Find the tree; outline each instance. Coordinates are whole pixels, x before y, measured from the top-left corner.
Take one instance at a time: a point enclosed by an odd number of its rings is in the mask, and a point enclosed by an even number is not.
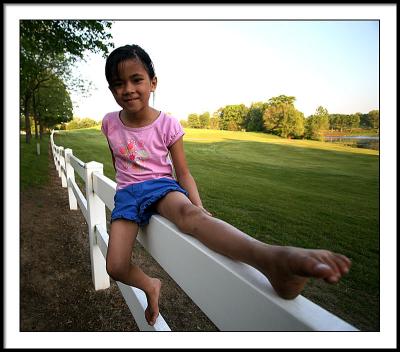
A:
[[[73,116],[72,110],[73,110],[71,99],[64,83],[59,77],[53,75],[45,84],[41,85],[39,89],[35,92],[33,101],[35,102],[33,110],[34,111],[35,123],[40,125],[40,132],[42,136],[43,128],[51,128],[58,124],[67,122],[71,120]]]
[[[200,124],[199,115],[194,113],[190,114],[189,113],[188,120],[188,124],[190,128],[200,128]]]
[[[221,125],[223,109],[225,109],[222,107],[213,113],[213,116],[210,121],[211,128],[219,130],[223,129]]]
[[[304,114],[294,108],[295,97],[291,96],[280,95],[280,96],[269,99],[263,115],[264,125],[266,131],[286,138],[291,137],[301,137],[304,132]]]
[[[263,131],[264,129],[264,124],[263,117],[264,111],[267,105],[261,102],[255,102],[257,103],[252,103],[249,109],[245,119],[244,126],[247,132],[248,131]]]
[[[183,128],[189,127],[188,122],[187,120],[180,120],[180,123]]]
[[[369,115],[367,114],[361,114],[360,117],[360,127],[363,128],[370,128],[369,121]]]
[[[65,81],[71,76],[69,70],[75,61],[84,58],[86,49],[93,52],[102,52],[104,56],[108,53],[108,47],[113,45],[108,41],[113,37],[107,31],[111,26],[112,22],[106,21],[82,20],[22,20],[20,23],[20,86],[21,110],[25,118],[26,142],[30,143],[31,133],[30,122],[29,117],[32,113],[34,96],[41,86],[46,82],[53,79],[54,75]]]
[[[372,111],[368,112],[368,119],[370,127],[375,129],[379,129],[380,121],[380,115],[379,110],[370,110]]]
[[[219,116],[218,111],[216,112],[214,112],[212,117],[210,117],[210,129],[219,130]]]
[[[358,113],[354,114],[348,115],[347,122],[347,127],[350,131],[354,128],[358,128],[360,125],[360,115],[361,114]]]
[[[322,139],[322,130],[327,130],[329,127],[329,115],[327,110],[320,105],[316,110],[315,114],[307,118],[305,125],[305,137],[311,139]]]
[[[281,136],[287,138],[299,138],[303,136],[304,134],[304,114],[293,107],[291,107],[288,112],[288,113],[283,123],[281,132]]]
[[[345,130],[346,124],[346,119],[347,119],[346,115],[342,114],[330,114],[329,116],[329,120],[330,128],[333,130],[338,130],[343,131],[344,128]]]
[[[210,127],[210,116],[209,112],[205,112],[199,116],[199,122],[200,128],[201,128],[205,129]]]
[[[329,117],[329,124],[331,129],[334,130],[340,130],[341,132],[344,130],[352,130],[353,128],[357,128],[361,126],[365,123],[365,121],[363,117],[364,115],[360,113],[357,113],[353,114],[330,114]]]
[[[241,130],[243,127],[244,121],[248,111],[248,108],[243,104],[238,105],[228,105],[220,110],[219,119],[219,125],[222,130],[226,130],[237,131]]]

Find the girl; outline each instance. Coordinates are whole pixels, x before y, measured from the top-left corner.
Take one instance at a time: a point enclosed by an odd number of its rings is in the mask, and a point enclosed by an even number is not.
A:
[[[267,245],[249,236],[227,223],[214,217],[204,208],[195,183],[185,159],[183,139],[184,132],[176,119],[149,106],[150,95],[157,88],[157,79],[151,59],[145,51],[137,45],[127,45],[116,49],[107,58],[105,72],[109,87],[116,101],[122,110],[106,114],[102,122],[102,130],[108,141],[116,173],[117,189],[114,200],[115,204],[111,217],[111,227],[106,262],[107,272],[113,279],[141,289],[145,292],[149,304],[144,314],[149,325],[154,325],[159,313],[158,304],[161,286],[161,280],[147,276],[137,265],[131,263],[132,251],[139,227],[148,223],[152,214],[157,213],[175,223],[180,230],[195,237],[209,248],[233,259],[249,264],[263,273],[280,296],[287,299],[292,299],[299,295],[309,277],[324,279],[330,283],[335,283],[349,271],[351,263],[347,257],[325,250],[312,250],[293,247]],[[173,169],[168,157],[169,152],[172,158],[177,181],[173,178]]]

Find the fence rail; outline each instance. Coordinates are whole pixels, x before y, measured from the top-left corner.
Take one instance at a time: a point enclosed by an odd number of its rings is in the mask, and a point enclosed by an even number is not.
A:
[[[300,295],[292,301],[284,300],[277,295],[264,275],[249,265],[232,260],[209,249],[193,237],[179,231],[175,225],[159,215],[153,215],[149,224],[140,229],[137,239],[152,256],[221,331],[358,331],[353,326]],[[110,280],[106,270],[105,261],[108,245],[108,238],[105,207],[113,209],[116,183],[103,175],[103,165],[94,161],[85,163],[74,156],[71,149],[65,149],[54,144],[54,130],[50,137],[54,161],[63,187],[68,189],[70,210],[80,208],[88,224],[92,278],[95,289],[104,289],[110,286]],[[143,316],[148,303],[143,291],[117,281],[118,286],[140,330],[145,331],[170,331],[169,326],[162,316],[161,312],[154,326],[149,326]],[[75,172],[85,181],[85,197],[75,182]]]

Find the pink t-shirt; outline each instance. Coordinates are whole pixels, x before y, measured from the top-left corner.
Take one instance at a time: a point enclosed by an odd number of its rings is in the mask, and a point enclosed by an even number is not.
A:
[[[164,177],[173,179],[173,171],[172,164],[168,156],[169,149],[178,139],[184,135],[182,127],[177,119],[162,112],[154,122],[148,126],[137,128],[133,128],[125,126],[120,119],[118,110],[117,111],[106,114],[102,121],[102,130],[107,139],[115,159],[117,190],[121,189],[131,184]]]

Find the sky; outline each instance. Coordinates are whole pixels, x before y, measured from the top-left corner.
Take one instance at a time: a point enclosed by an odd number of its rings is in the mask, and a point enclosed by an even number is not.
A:
[[[392,348],[397,346],[396,285],[397,195],[397,129],[397,58],[396,21],[397,5],[362,4],[358,5],[202,5],[174,6],[168,5],[8,4],[3,4],[4,54],[3,74],[4,118],[3,140],[4,148],[4,287],[5,348],[138,348],[143,347],[194,348],[300,348]],[[19,161],[20,139],[19,114],[19,23],[20,19],[101,19],[124,20],[124,23],[114,25],[113,34],[116,46],[135,42],[145,48],[153,59],[159,82],[156,94],[155,107],[174,114],[181,120],[190,112],[212,111],[224,105],[266,100],[281,94],[296,96],[295,106],[306,115],[312,114],[320,104],[331,113],[367,112],[380,107],[379,185],[380,189],[380,251],[383,259],[380,263],[381,306],[380,331],[372,333],[283,333],[227,333],[163,334],[151,335],[140,333],[105,334],[101,333],[28,333],[19,331],[19,196]],[[108,90],[104,76],[104,58],[93,56],[86,66],[78,70],[94,82],[98,90],[91,93],[93,97],[79,104],[83,115],[101,119],[106,112],[119,109]],[[209,19],[226,20],[216,22],[204,21]],[[180,22],[170,20],[203,20]],[[133,18],[142,22],[132,22]]]
[[[379,108],[379,21],[375,20],[326,20],[290,21],[276,20],[172,21],[124,21],[114,21],[111,32],[115,48],[132,43],[142,46],[152,58],[158,80],[154,107],[172,114],[180,120],[185,119],[191,113],[215,112],[221,107],[232,104],[244,104],[249,107],[252,102],[261,101],[266,102],[271,98],[282,94],[295,97],[295,107],[307,116],[313,114],[319,106],[325,107],[329,113],[349,114],[358,112],[365,113]],[[74,116],[101,120],[107,112],[120,109],[108,89],[104,73],[105,59],[99,54],[89,54],[85,62],[79,63],[73,73],[88,81],[92,81],[94,88],[87,99],[71,92],[74,107]]]

